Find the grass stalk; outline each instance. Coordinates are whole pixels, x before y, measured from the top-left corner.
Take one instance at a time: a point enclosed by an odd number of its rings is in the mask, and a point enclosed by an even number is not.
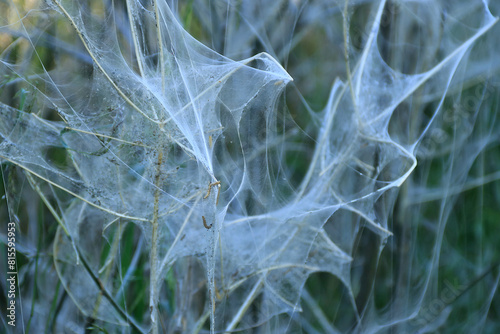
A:
[[[150,265],[150,315],[153,334],[158,334],[158,326],[157,322],[158,314],[157,304],[158,294],[158,253],[158,232],[159,224],[158,219],[160,190],[161,172],[161,168],[163,157],[163,152],[159,149],[155,181],[155,187],[154,206],[153,211],[151,248]]]

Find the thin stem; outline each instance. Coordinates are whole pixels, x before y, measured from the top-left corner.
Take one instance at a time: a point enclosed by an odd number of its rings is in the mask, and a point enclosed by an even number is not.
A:
[[[104,274],[102,279],[103,287],[108,281],[111,273],[112,263],[116,259],[116,255],[118,251],[120,241],[124,230],[119,227],[112,244],[111,250],[109,256],[108,254],[108,259],[101,269],[97,273],[99,276],[104,270]],[[103,296],[102,292],[100,292],[95,303],[93,313],[91,317],[93,320],[97,319]]]
[[[349,86],[353,106],[357,121],[359,122],[359,117],[357,108],[356,103],[356,98],[352,82],[352,76],[350,68],[349,53],[349,32],[348,9],[348,5],[349,1],[345,0],[345,3],[343,15],[343,26],[344,48],[344,54],[346,69],[347,78]]]
[[[133,40],[135,53],[140,75],[144,78],[144,72],[143,68],[142,59],[140,52],[138,37],[137,32],[135,26],[131,8],[132,4],[130,0],[126,0],[127,6],[127,12],[129,19],[130,26]]]
[[[175,239],[169,249],[162,262],[160,266],[159,273],[164,272],[169,264],[170,254],[171,252],[177,244],[180,239],[182,238],[183,232],[197,204],[201,198],[201,193],[200,193],[194,204],[192,206],[190,210],[186,216],[183,223],[180,228],[178,233],[177,234]]]
[[[80,260],[84,268],[91,277],[103,296],[109,301],[114,309],[126,320],[128,324],[138,332],[142,334],[145,334],[145,331],[137,324],[133,318],[122,309],[108,292],[97,275],[93,271],[88,263],[86,259],[82,254],[78,246],[75,245],[75,249]],[[59,226],[56,232],[55,241],[53,246],[54,262],[55,264],[57,261],[57,255],[59,252],[58,245],[60,244],[56,241],[61,239],[60,231],[63,229]],[[59,277],[61,277],[61,272],[60,274],[57,264],[56,266],[56,270],[58,273]],[[60,280],[64,287],[65,283]],[[71,239],[71,235],[67,236]],[[67,290],[66,285],[64,290]]]
[[[66,227],[63,222],[59,217],[55,210],[41,190],[38,184],[33,178],[30,172],[25,173],[25,174],[30,184],[35,190],[42,200],[43,202],[54,217],[59,225],[67,236],[69,236],[69,233]]]
[[[116,141],[133,146],[135,146],[147,148],[152,148],[146,145],[145,145],[140,142],[132,142],[124,140],[114,137],[89,131],[82,130],[77,128],[65,127],[63,131],[73,131],[82,133],[96,136],[101,142],[100,138],[104,138]]]
[[[152,334],[158,334],[158,329],[157,322],[158,312],[156,302],[158,295],[157,271],[158,267],[158,225],[159,199],[161,191],[160,187],[161,175],[161,168],[163,156],[163,150],[159,149],[157,167],[155,178],[155,185],[156,189],[155,191],[153,215],[152,226],[152,241],[150,263],[150,308],[152,328]]]
[[[165,91],[165,81],[164,54],[162,38],[160,20],[160,14],[159,12],[158,1],[156,0],[153,1],[153,5],[155,8],[155,17],[158,42],[159,52],[159,57],[160,71],[162,86],[162,93],[166,92]]]
[[[226,329],[226,331],[230,331],[234,330],[254,300],[257,296],[260,291],[260,290],[264,283],[264,278],[266,275],[265,273],[258,281],[254,286],[252,290],[248,295],[246,299],[231,322]]]

